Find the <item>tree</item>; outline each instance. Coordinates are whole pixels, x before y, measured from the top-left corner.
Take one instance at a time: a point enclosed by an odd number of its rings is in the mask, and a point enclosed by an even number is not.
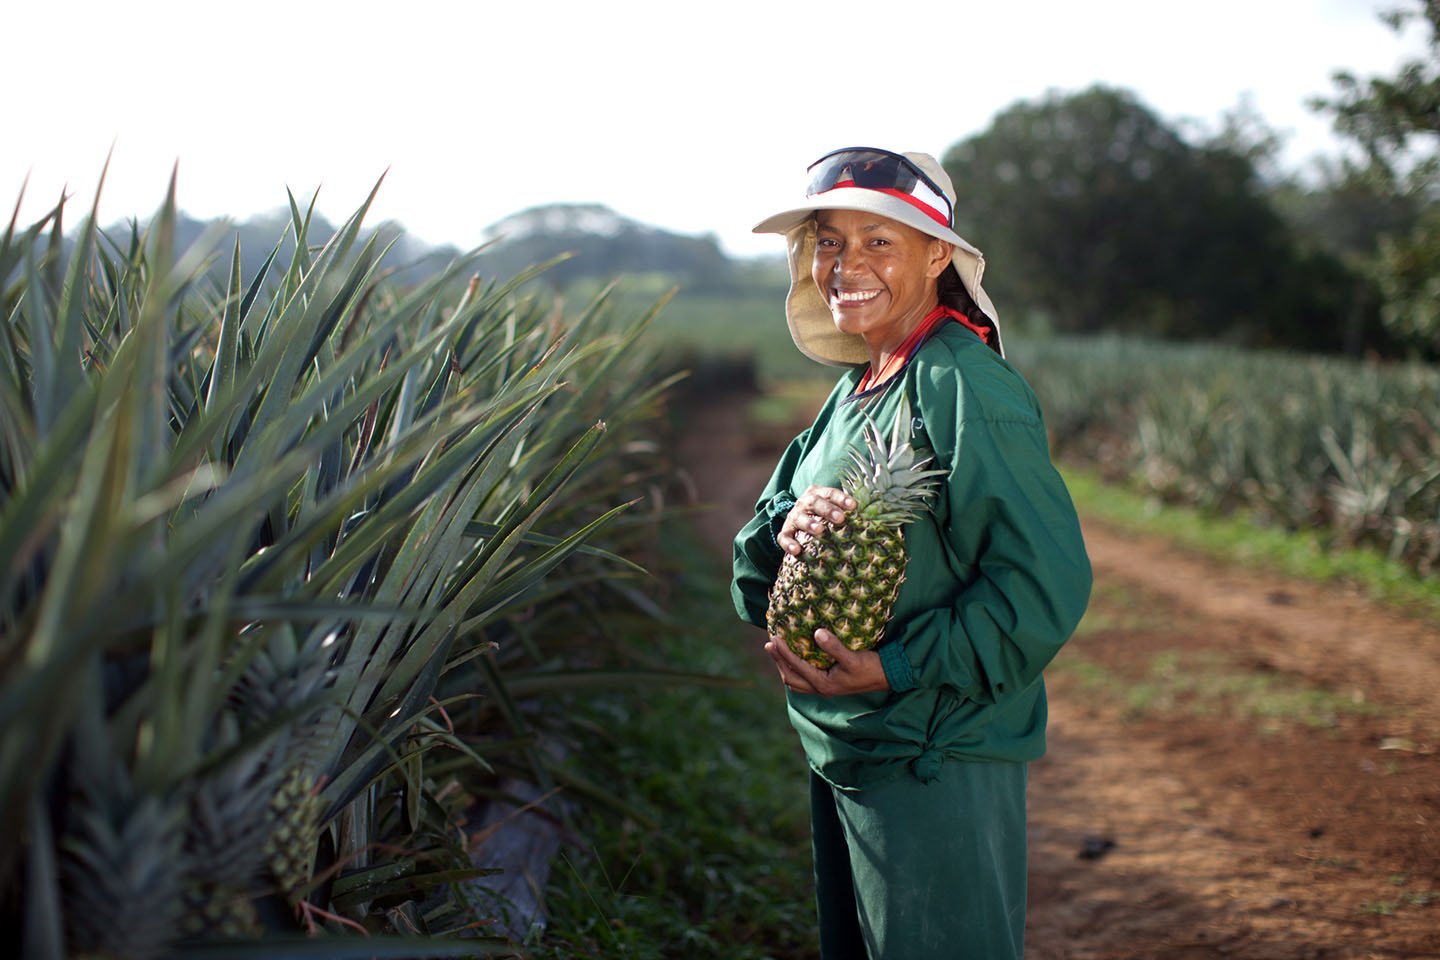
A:
[[[1213,143],[1193,146],[1127,91],[1097,86],[1075,94],[1052,93],[1038,102],[1019,102],[997,116],[987,131],[953,146],[943,161],[960,192],[959,231],[984,249],[995,267],[986,278],[995,295],[1065,331],[1117,330],[1178,337],[1221,337],[1253,343],[1278,343],[1315,349],[1338,349],[1332,287],[1341,271],[1323,256],[1298,256],[1291,231],[1269,202],[1255,165],[1268,147],[1234,126]]]
[[[1317,109],[1333,114],[1335,131],[1360,147],[1362,158],[1345,166],[1344,177],[1351,191],[1367,190],[1387,199],[1391,217],[1374,234],[1362,264],[1382,296],[1381,317],[1389,330],[1419,354],[1440,359],[1440,0],[1419,0],[1415,9],[1390,12],[1382,18],[1398,31],[1415,21],[1428,31],[1427,56],[1403,64],[1394,78],[1372,77],[1363,82],[1347,71],[1334,74],[1337,96],[1312,102]]]
[[[600,204],[557,203],[533,207],[509,216],[486,230],[495,240],[479,260],[483,268],[499,275],[515,274],[529,266],[568,254],[572,257],[546,271],[546,280],[559,288],[581,278],[609,278],[621,274],[668,274],[691,291],[725,289],[731,280],[731,266],[714,235],[695,237],[676,234],[628,219]]]

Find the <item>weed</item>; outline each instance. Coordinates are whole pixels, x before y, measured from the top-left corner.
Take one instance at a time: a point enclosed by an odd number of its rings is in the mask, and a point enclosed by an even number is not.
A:
[[[1129,585],[1110,581],[1096,583],[1090,605],[1074,635],[1080,637],[1118,630],[1141,631],[1161,628],[1169,622],[1163,609],[1157,609],[1154,598],[1145,596]]]
[[[1313,858],[1313,863],[1317,866],[1345,870],[1358,870],[1358,864],[1341,858],[1327,857]]]
[[[1433,890],[1403,892],[1398,900],[1381,899],[1367,902],[1361,905],[1360,912],[1381,916],[1393,916],[1403,907],[1426,907],[1440,898]],[[1405,882],[1396,883],[1396,876],[1389,879],[1392,885],[1401,886]]]
[[[1291,531],[1260,525],[1255,518],[1242,513],[1222,518],[1197,508],[1162,504],[1157,498],[1103,483],[1096,473],[1067,465],[1060,470],[1080,513],[1128,530],[1158,534],[1184,546],[1248,568],[1270,570],[1321,583],[1347,583],[1359,585],[1372,599],[1393,605],[1412,615],[1440,621],[1440,588],[1435,577],[1423,575],[1372,550],[1340,547],[1325,540],[1318,531]]]
[[[642,811],[656,824],[652,830],[620,815],[593,817],[582,826],[590,846],[586,856],[568,856],[546,891],[551,926],[531,954],[537,960],[577,956],[736,958],[812,958],[816,950],[808,827],[808,795],[804,761],[786,718],[783,700],[771,684],[758,683],[738,689],[676,689],[639,697],[618,695],[577,709],[590,711],[596,730],[615,731],[615,737],[595,735],[576,756],[580,773],[603,782],[629,805]],[[733,676],[761,676],[720,582],[708,567],[710,556],[683,530],[668,537],[680,569],[673,580],[682,585],[673,610],[675,622],[688,625],[671,637],[659,654],[691,668]]]
[[[1298,678],[1248,668],[1219,653],[1184,653],[1166,650],[1153,656],[1140,677],[1120,675],[1085,657],[1079,648],[1067,648],[1052,666],[1052,676],[1072,678],[1087,689],[1100,692],[1119,705],[1127,718],[1134,719],[1166,713],[1206,716],[1221,713],[1254,721],[1261,732],[1272,733],[1297,725],[1313,729],[1335,728],[1345,716],[1374,715],[1381,711],[1373,705],[1346,695],[1308,685]]]

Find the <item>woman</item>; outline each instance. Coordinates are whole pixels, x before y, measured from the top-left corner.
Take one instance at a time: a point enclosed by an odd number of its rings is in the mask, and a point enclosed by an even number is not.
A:
[[[867,418],[888,428],[902,404],[910,405],[912,438],[945,472],[930,513],[904,527],[908,566],[880,646],[852,653],[828,629],[817,629],[813,642],[836,662],[824,671],[795,655],[778,636],[765,645],[787,690],[789,712],[811,766],[811,805],[821,949],[824,959],[1019,958],[1023,949],[1026,879],[1025,794],[1028,762],[1043,753],[1046,704],[1041,672],[1078,623],[1088,599],[1092,576],[1071,500],[1051,462],[1040,411],[1031,389],[1004,358],[996,312],[980,284],[984,263],[981,253],[953,231],[954,188],[940,165],[927,154],[855,148],[829,153],[811,166],[807,203],[761,222],[754,230],[787,236],[792,285],[786,303],[788,327],[799,350],[818,362],[847,367],[812,426],[791,442],[735,544],[733,595],[742,618],[764,627],[768,593],[786,552],[799,554],[804,534],[821,537],[857,506],[838,481]]]

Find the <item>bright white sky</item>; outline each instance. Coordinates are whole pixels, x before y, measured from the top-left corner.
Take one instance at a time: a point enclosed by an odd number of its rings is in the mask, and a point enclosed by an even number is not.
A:
[[[69,185],[74,223],[88,206],[111,143],[114,153],[101,207],[102,223],[154,210],[178,159],[180,205],[195,216],[248,215],[284,205],[287,186],[303,201],[320,187],[319,209],[334,221],[352,212],[388,167],[372,220],[395,219],[424,241],[469,246],[482,242],[485,227],[525,207],[548,202],[600,202],[631,218],[686,233],[715,233],[733,255],[780,251],[778,238],[749,235],[753,222],[800,199],[805,165],[831,148],[858,144],[941,153],[1015,101],[1100,83],[1129,88],[1167,121],[1193,120],[1213,126],[1247,94],[1268,125],[1289,135],[1285,167],[1298,170],[1313,155],[1337,152],[1328,121],[1305,108],[1306,97],[1331,93],[1333,70],[1382,75],[1424,48],[1418,29],[1397,37],[1376,13],[1411,0],[1056,0],[1049,2],[942,0],[668,0],[506,0],[502,2],[259,0],[7,0],[0,9],[0,47],[9,95],[0,127],[0,208],[9,211],[28,172],[30,179],[22,220],[33,220]]]

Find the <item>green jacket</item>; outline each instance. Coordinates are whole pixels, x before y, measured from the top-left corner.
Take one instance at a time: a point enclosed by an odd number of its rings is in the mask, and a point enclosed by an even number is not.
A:
[[[949,470],[932,512],[905,527],[908,569],[879,651],[891,691],[835,697],[789,693],[789,713],[813,770],[837,788],[856,789],[911,771],[922,780],[934,779],[942,759],[1028,761],[1042,755],[1047,712],[1042,671],[1074,629],[1089,599],[1091,572],[1074,506],[1051,461],[1040,409],[1032,390],[1014,369],[961,324],[945,323],[923,344],[899,376],[863,401],[852,398],[864,368],[844,373],[812,426],[789,444],[757,504],[755,516],[735,538],[732,594],[741,618],[763,628],[769,592],[783,555],[774,538],[795,498],[813,484],[838,485],[850,449],[860,444],[866,414],[887,433],[903,397],[910,400],[914,441],[932,448],[937,466]]]

